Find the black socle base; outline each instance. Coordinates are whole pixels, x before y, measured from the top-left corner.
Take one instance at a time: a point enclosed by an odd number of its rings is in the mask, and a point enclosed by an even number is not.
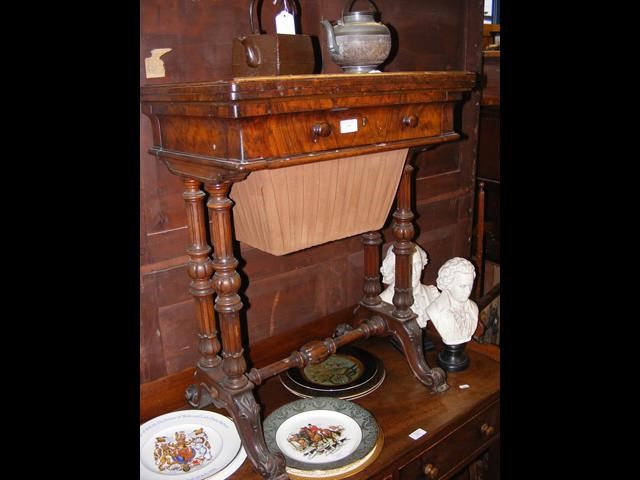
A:
[[[454,345],[448,345],[444,344],[444,349],[437,355],[437,362],[440,367],[449,372],[455,372],[463,370],[467,368],[469,364],[469,359],[464,351],[466,343]]]

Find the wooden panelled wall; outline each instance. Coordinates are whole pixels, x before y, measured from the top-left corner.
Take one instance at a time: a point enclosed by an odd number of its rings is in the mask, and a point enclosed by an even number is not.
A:
[[[194,366],[197,358],[196,325],[193,302],[188,293],[185,250],[188,240],[180,179],[147,152],[152,143],[151,130],[147,117],[141,115],[140,126],[141,197],[140,260],[141,315],[140,320],[140,379],[142,384]],[[363,255],[359,237],[352,237],[279,257],[275,257],[244,244],[238,245],[243,301],[248,308],[243,314],[244,332],[250,345],[267,337],[279,334],[356,303],[361,297]],[[231,77],[231,47],[233,37],[251,32],[247,12],[249,0],[141,0],[140,84],[217,80]],[[417,186],[414,209],[417,219],[417,242],[429,253],[429,264],[424,272],[423,283],[434,283],[439,266],[451,256],[469,256],[471,234],[479,101],[478,93],[474,92],[463,108],[461,129],[465,140],[416,155],[413,162]],[[483,1],[479,0],[375,0],[383,21],[392,31],[395,45],[383,71],[458,70],[479,71],[480,66]],[[328,55],[319,20],[339,18],[344,0],[300,0],[303,33],[317,36],[322,49],[321,73],[340,73]],[[154,48],[173,48],[161,58],[165,63],[166,77],[158,79],[145,79],[144,60]],[[262,8],[263,28],[267,33],[274,33],[272,1],[264,0]],[[383,256],[392,238],[388,221],[383,232]],[[368,10],[368,1],[358,0],[353,9]]]

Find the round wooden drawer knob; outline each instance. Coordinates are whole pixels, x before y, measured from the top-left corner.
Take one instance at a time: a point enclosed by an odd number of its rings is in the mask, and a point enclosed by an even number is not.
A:
[[[435,479],[437,476],[439,472],[439,468],[433,464],[430,463],[425,466],[423,471],[427,479]]]
[[[312,138],[314,143],[318,141],[318,137],[328,137],[331,133],[331,126],[325,122],[320,123],[316,124],[312,127]]]
[[[415,115],[407,115],[403,117],[402,121],[402,125],[406,127],[410,127],[412,128],[417,126],[419,118]]]
[[[495,433],[495,428],[487,423],[484,423],[481,427],[480,431],[485,437],[489,437]]]

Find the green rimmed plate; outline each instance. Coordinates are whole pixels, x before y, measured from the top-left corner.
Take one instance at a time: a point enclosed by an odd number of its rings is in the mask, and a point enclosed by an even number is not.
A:
[[[378,435],[379,427],[372,414],[355,403],[337,398],[325,397],[318,397],[294,401],[277,409],[264,420],[263,427],[267,446],[273,453],[282,453],[285,457],[288,466],[303,470],[328,470],[348,465],[366,456],[374,448]]]

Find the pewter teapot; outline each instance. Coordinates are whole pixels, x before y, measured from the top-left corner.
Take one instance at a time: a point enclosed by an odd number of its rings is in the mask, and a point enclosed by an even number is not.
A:
[[[369,0],[375,11],[350,11],[354,0],[347,0],[344,5],[341,19],[335,22],[335,26],[326,19],[320,22],[326,31],[329,51],[332,60],[341,67],[345,73],[366,73],[375,69],[387,59],[391,49],[391,37],[389,29],[384,24],[375,21],[374,15],[377,11],[376,6]],[[349,13],[344,12],[349,5]]]

